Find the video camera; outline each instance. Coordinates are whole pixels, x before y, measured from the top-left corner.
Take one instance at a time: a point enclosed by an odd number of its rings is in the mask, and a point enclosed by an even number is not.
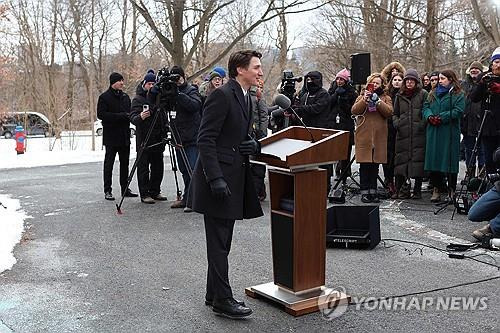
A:
[[[500,76],[494,74],[490,72],[484,75],[482,79],[484,83],[485,82],[488,85],[492,83],[500,83]]]
[[[284,94],[286,96],[291,100],[293,101],[294,100],[294,96],[296,92],[295,86],[297,82],[301,82],[302,81],[302,77],[294,77],[294,75],[292,71],[285,70],[284,72],[283,70],[282,80],[280,88],[280,93]]]
[[[158,90],[160,95],[160,99],[163,100],[167,98],[172,98],[178,95],[178,88],[177,83],[181,76],[178,74],[171,74],[168,67],[163,67],[162,69],[158,70],[156,80],[156,86]]]

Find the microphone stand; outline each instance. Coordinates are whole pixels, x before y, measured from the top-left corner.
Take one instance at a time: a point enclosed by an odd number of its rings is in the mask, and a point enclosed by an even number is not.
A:
[[[314,143],[315,141],[313,135],[309,129],[303,121],[298,115],[294,109],[290,106],[285,112],[289,110],[292,112],[299,121],[303,127],[307,130],[311,138],[311,142]]]

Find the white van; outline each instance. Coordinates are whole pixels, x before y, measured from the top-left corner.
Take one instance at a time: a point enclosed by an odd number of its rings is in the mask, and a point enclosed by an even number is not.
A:
[[[98,120],[94,122],[94,132],[96,135],[101,136],[103,131],[102,121],[100,120]],[[132,138],[135,134],[136,130],[135,124],[134,126],[131,122],[130,125],[130,134]]]

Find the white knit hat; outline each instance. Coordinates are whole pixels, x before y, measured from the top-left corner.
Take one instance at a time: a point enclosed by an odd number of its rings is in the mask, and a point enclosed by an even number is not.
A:
[[[500,59],[500,47],[497,47],[493,52],[491,58],[491,62],[492,62],[497,59]]]

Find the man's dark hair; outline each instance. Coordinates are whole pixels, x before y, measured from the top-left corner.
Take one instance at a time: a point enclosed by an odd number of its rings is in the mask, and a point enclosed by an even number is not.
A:
[[[238,67],[248,69],[249,63],[250,65],[251,58],[256,57],[260,59],[262,56],[262,54],[254,50],[244,50],[242,51],[238,51],[231,54],[229,59],[228,64],[229,77],[234,79],[238,75],[237,70]]]

